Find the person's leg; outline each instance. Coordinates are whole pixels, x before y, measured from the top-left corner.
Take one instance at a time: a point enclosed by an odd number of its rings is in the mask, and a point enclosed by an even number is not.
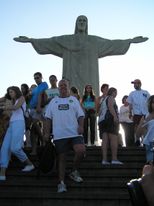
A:
[[[20,121],[16,121],[12,123],[12,132],[11,147],[10,145],[11,149],[11,152],[22,162],[26,164],[25,168],[22,171],[28,172],[34,169],[34,167],[31,161],[30,161],[25,153],[22,148],[23,146],[23,142],[25,141],[23,141],[25,126],[24,121],[18,120]]]
[[[122,165],[123,163],[119,161],[117,157],[118,145],[118,135],[110,133],[108,134],[111,148],[112,158],[111,164],[115,164]]]
[[[134,136],[134,127],[133,123],[126,123],[126,130],[125,128],[126,132],[126,139],[127,143],[126,146],[134,146],[135,141]]]
[[[109,133],[108,135],[110,143],[112,156],[112,160],[117,160],[117,156],[118,144],[118,136],[114,134]]]
[[[96,136],[95,131],[95,127],[96,119],[96,115],[94,112],[90,114],[90,136],[91,144],[94,145],[95,141],[95,134]]]
[[[78,170],[81,162],[82,161],[84,157],[86,152],[85,145],[83,144],[75,144],[73,147],[75,154],[73,166],[73,170]]]
[[[124,132],[125,142],[126,146],[128,146],[128,139],[127,130],[126,123],[125,122],[121,122],[121,125]]]
[[[134,132],[134,124],[133,123],[129,123],[129,130],[128,134],[129,138],[129,142],[130,146],[134,146],[135,141]]]
[[[141,119],[143,115],[135,115],[133,116],[134,130],[134,134],[135,142],[135,146],[140,146],[141,144],[141,137],[137,138],[136,135],[136,131],[140,122]]]
[[[80,175],[79,172],[79,168],[80,164],[83,159],[85,155],[86,149],[83,141],[83,137],[82,136],[78,136],[80,137],[72,138],[73,151],[74,149],[75,154],[74,158],[73,167],[72,171],[69,176],[70,176],[70,178],[74,180],[74,181],[79,183],[82,182],[83,182],[83,180]]]
[[[65,153],[62,153],[58,154],[58,173],[59,181],[58,188],[57,192],[59,193],[66,192],[67,190],[66,186],[64,182],[65,178],[65,173],[66,161],[66,157]]]
[[[145,145],[146,151],[146,159],[147,163],[149,163],[153,162],[154,156],[152,149],[152,145]]]
[[[24,140],[23,142],[24,134],[25,126],[24,121],[18,120],[20,121],[14,121],[12,124],[12,131],[11,148],[11,152],[22,162],[26,161],[28,158],[26,154],[25,153],[22,148],[23,146]]]
[[[66,154],[65,153],[62,153],[58,154],[58,171],[59,175],[58,173],[59,178],[59,182],[63,181],[64,183],[65,178],[65,174],[66,160]]]
[[[69,147],[69,141],[70,143],[69,139],[62,139],[58,140],[55,140],[54,142],[55,146],[58,159],[58,175],[59,181],[58,188],[57,192],[59,193],[64,192],[68,191],[67,190],[66,186],[64,182],[65,182],[65,175],[66,159],[66,152],[68,151]]]
[[[88,118],[89,120],[88,114],[85,114],[84,123],[84,143],[87,144],[88,144]]]
[[[108,148],[109,141],[108,140],[108,134],[104,132],[102,135],[102,148],[101,146],[102,152],[102,161],[103,159],[102,164],[103,162],[106,163],[107,162],[107,158]]]
[[[0,168],[1,166],[0,172],[1,180],[5,180],[6,178],[5,176],[6,170],[8,166],[11,154],[10,145],[11,145],[12,129],[12,124],[10,124],[9,128],[7,130],[6,134],[4,138],[3,143],[0,150]]]
[[[31,155],[36,155],[37,151],[38,137],[39,139],[38,134],[38,125],[37,124],[38,120],[33,120],[33,123],[31,129],[30,137],[31,141],[32,149]]]

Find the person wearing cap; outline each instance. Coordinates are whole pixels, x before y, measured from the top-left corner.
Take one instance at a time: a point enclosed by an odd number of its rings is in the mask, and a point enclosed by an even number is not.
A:
[[[142,117],[145,117],[148,113],[148,111],[147,102],[150,96],[149,92],[146,90],[141,89],[142,84],[140,79],[136,79],[130,83],[134,84],[134,86],[135,90],[131,92],[130,93],[127,99],[129,106],[130,116],[133,116],[134,129],[135,143],[136,146],[140,146],[140,140],[138,139],[136,139],[136,135],[135,135],[137,127],[138,126],[140,121]]]

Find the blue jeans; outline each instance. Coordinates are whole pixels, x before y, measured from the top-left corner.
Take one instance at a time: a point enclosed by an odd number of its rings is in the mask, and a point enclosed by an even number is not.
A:
[[[146,158],[147,162],[152,161],[153,161],[154,157],[154,150],[153,152],[154,143],[151,142],[150,145],[145,145],[146,151]]]
[[[19,160],[23,162],[27,160],[28,158],[26,154],[24,152],[22,148],[23,144],[23,140],[25,128],[25,125],[24,120],[18,120],[16,121],[10,122],[9,128],[8,128],[5,136],[4,139],[2,146],[0,150],[0,167],[2,167],[7,168],[8,166],[11,155],[12,152]]]

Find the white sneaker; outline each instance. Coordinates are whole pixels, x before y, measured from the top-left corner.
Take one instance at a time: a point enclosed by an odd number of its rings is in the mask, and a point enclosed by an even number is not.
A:
[[[24,172],[29,172],[33,170],[35,168],[34,165],[27,165],[24,167],[25,168],[21,170]]]
[[[70,173],[69,177],[76,182],[81,183],[79,182],[83,182],[83,180],[80,176],[79,172],[76,170],[74,171],[71,173]]]
[[[58,190],[57,191],[58,193],[67,192],[67,189],[65,184],[64,183],[60,183],[59,185],[58,183]]]
[[[102,160],[102,165],[110,165],[110,162],[106,161],[107,160]]]
[[[5,181],[6,180],[6,176],[0,176],[0,181]]]
[[[111,164],[119,165],[123,165],[123,163],[121,161],[117,160],[112,160]]]

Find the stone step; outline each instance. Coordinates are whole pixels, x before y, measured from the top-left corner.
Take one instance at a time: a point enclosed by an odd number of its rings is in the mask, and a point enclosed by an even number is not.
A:
[[[101,163],[101,147],[87,147],[87,155],[83,161],[80,168],[80,173],[84,180],[82,184],[74,183],[67,175],[71,172],[73,156],[71,151],[68,155],[67,158],[66,181],[65,182],[68,188],[68,192],[61,194],[57,194],[57,184],[58,180],[56,166],[53,171],[47,174],[40,173],[40,177],[41,178],[37,179],[37,169],[27,173],[20,172],[23,166],[13,155],[7,172],[7,180],[4,182],[0,182],[0,206],[52,206],[50,205],[59,206],[63,205],[72,206],[86,206],[84,205],[93,206],[131,206],[129,194],[126,185],[128,181],[141,177],[142,168],[145,162],[145,150],[143,147],[137,148],[128,148],[124,147],[119,149],[118,154],[119,160],[124,162],[124,165],[115,165],[103,166]],[[32,161],[37,167],[38,161],[37,156],[30,156],[29,154],[31,150],[29,148],[25,150]],[[109,158],[111,158],[111,153],[109,150]]]
[[[8,181],[4,181],[0,183],[0,187],[25,187],[29,186],[36,187],[34,186],[39,187],[52,187],[57,186],[57,177],[53,177],[45,176],[47,177],[42,177],[39,179],[33,178],[33,181],[31,181],[31,179],[27,177],[21,178],[23,177],[16,178],[16,180],[14,183],[14,177],[10,177],[10,178],[6,180]],[[116,180],[111,182],[111,184],[110,185],[108,180],[104,179],[101,181],[97,180],[99,179],[94,180],[90,179],[87,182],[84,178],[84,182],[80,184],[73,182],[71,179],[67,178],[66,179],[66,183],[70,184],[68,185],[72,185],[75,187],[99,187],[108,188],[112,187],[116,188],[118,187],[122,188],[127,186],[126,185],[125,182],[121,179],[116,179]]]
[[[74,194],[70,192],[65,193],[61,194],[57,194],[57,192],[53,193],[52,194],[49,190],[47,194],[47,192],[40,192],[40,193],[35,192],[28,194],[26,193],[22,194],[22,192],[12,193],[11,197],[7,198],[6,192],[1,194],[2,198],[1,198],[3,206],[52,206],[50,205],[59,206],[63,205],[66,206],[86,206],[84,205],[93,206],[98,206],[102,205],[107,206],[131,206],[131,205],[128,194],[127,193],[119,194],[112,194],[103,193],[102,191],[98,192],[100,193],[92,191],[91,193],[83,192],[79,194],[81,195]],[[38,196],[37,198],[34,198],[36,193],[37,193]],[[16,194],[18,195],[16,197],[15,193]]]

